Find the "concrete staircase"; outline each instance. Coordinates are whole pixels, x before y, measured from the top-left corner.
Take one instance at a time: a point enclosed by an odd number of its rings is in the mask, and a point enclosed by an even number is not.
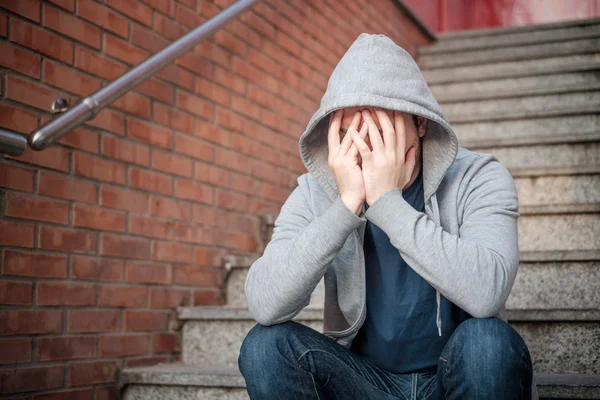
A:
[[[508,303],[509,321],[524,337],[531,351],[539,394],[541,399],[600,399],[600,20],[582,21],[511,29],[476,31],[441,36],[438,43],[420,50],[419,64],[431,88],[458,135],[461,147],[495,155],[513,174],[518,190],[521,216],[519,222],[520,269]],[[255,257],[231,256],[224,259],[224,266],[229,272],[226,307],[191,307],[178,309],[178,317],[182,324],[182,363],[122,370],[119,378],[122,399],[248,399],[243,378],[237,369],[237,359],[242,339],[255,323],[247,309],[243,290],[247,272]],[[313,294],[310,307],[306,308],[294,319],[318,330],[322,328],[323,286],[321,282]],[[266,225],[272,225],[275,216],[267,216]]]

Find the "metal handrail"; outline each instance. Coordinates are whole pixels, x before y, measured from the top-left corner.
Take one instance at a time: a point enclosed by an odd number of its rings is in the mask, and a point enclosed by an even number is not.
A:
[[[77,103],[67,111],[59,115],[42,126],[28,136],[27,142],[31,148],[38,151],[44,149],[77,127],[93,117],[101,110],[128,92],[194,47],[201,41],[215,32],[261,0],[240,0],[230,6],[154,55],[144,61],[112,82]],[[0,151],[9,150],[11,155],[21,155],[26,149],[26,144],[24,138],[17,134],[0,130]]]

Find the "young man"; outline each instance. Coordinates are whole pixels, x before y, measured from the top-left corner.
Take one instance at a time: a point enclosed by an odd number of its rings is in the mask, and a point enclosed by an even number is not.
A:
[[[299,142],[301,157],[309,172],[297,178],[299,184],[284,204],[275,223],[274,233],[262,256],[250,268],[245,287],[249,310],[257,321],[242,344],[238,364],[251,399],[523,399],[538,398],[532,380],[532,364],[527,346],[517,332],[507,324],[504,305],[513,285],[519,262],[517,235],[518,204],[516,188],[510,173],[492,155],[472,152],[458,147],[458,140],[412,57],[384,35],[360,34],[333,71],[318,111],[314,114]],[[323,333],[291,320],[310,302],[311,294],[323,276],[325,285]]]

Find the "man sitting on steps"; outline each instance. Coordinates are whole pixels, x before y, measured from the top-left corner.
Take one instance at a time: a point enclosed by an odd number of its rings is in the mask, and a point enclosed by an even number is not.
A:
[[[249,310],[258,323],[249,332],[241,346],[238,364],[253,399],[537,399],[529,350],[520,335],[506,321],[505,305],[519,266],[517,230],[518,200],[513,178],[494,156],[459,148],[456,136],[411,56],[386,36],[362,33],[334,69],[319,108],[299,140],[300,154],[308,173],[298,177],[298,185],[282,207],[263,255],[250,268],[245,286]],[[323,276],[325,285],[323,333],[291,320],[309,303],[313,291]]]

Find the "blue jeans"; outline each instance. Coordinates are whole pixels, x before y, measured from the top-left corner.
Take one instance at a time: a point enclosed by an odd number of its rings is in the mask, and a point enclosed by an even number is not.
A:
[[[242,344],[238,361],[239,368],[246,382],[248,393],[251,399],[366,399],[388,400],[397,399],[531,399],[532,364],[528,348],[519,334],[506,322],[497,318],[471,318],[461,323],[447,342],[438,360],[437,371],[422,373],[394,374],[384,370],[314,329],[293,321],[267,326],[257,324],[249,331]]]

